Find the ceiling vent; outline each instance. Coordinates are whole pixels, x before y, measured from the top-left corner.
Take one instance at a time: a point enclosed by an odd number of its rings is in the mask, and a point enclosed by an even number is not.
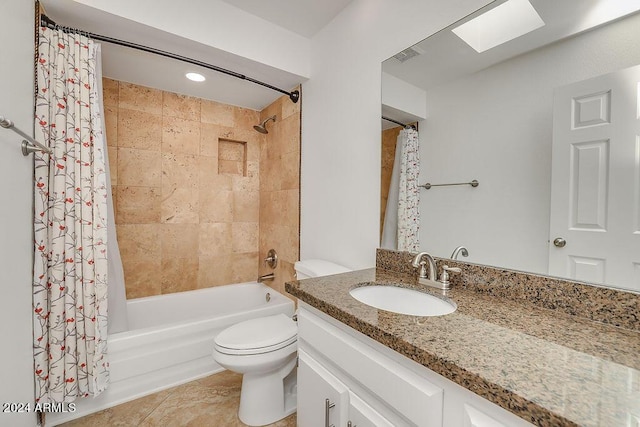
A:
[[[402,63],[412,58],[421,54],[423,52],[421,52],[414,48],[410,47],[406,49],[393,56],[396,59]]]

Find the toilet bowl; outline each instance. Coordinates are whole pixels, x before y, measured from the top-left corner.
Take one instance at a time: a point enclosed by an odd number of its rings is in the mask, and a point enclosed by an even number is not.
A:
[[[244,321],[234,325],[220,332],[215,338],[213,356],[217,363],[228,370],[243,374],[243,378],[238,416],[242,422],[250,426],[261,426],[273,423],[295,412],[296,403],[297,326],[294,320],[283,314],[278,314]],[[295,266],[298,279],[317,277],[350,271],[347,268],[324,260],[297,261]]]

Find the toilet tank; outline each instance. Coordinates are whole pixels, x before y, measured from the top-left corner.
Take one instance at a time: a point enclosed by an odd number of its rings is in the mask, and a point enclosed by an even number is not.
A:
[[[345,267],[326,260],[316,259],[310,259],[308,260],[302,260],[295,263],[296,276],[298,280],[309,278],[318,277],[347,272],[352,271]]]

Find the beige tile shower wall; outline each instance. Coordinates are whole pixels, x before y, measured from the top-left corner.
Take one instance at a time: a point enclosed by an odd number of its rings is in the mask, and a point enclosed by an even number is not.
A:
[[[260,147],[265,137],[251,129],[259,120],[259,112],[108,79],[104,79],[105,117],[118,238],[123,261],[128,298],[133,298],[255,280],[258,274],[259,180]]]
[[[382,131],[381,146],[381,199],[380,213],[380,234],[381,236],[383,227],[389,190],[395,157],[395,154],[397,138],[402,128],[399,126]]]
[[[261,112],[260,121],[276,114],[276,122],[268,122],[267,127],[269,132],[266,136],[266,142],[262,147],[260,165],[260,245],[260,275],[273,272],[262,260],[270,248],[276,249],[280,260],[275,271],[275,280],[266,284],[288,296],[284,289],[284,282],[294,279],[294,264],[299,258],[299,233],[300,153],[300,102],[293,104],[287,96],[283,96]]]

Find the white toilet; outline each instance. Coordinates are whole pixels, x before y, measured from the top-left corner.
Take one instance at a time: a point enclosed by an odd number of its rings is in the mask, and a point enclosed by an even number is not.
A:
[[[242,422],[250,426],[261,426],[273,423],[295,412],[296,408],[296,372],[295,368],[297,359],[297,326],[294,320],[283,314],[269,316],[243,321],[224,330],[215,338],[213,356],[217,363],[229,370],[243,374],[243,378],[239,411],[239,417]],[[298,280],[341,273],[351,271],[345,267],[327,261],[314,259],[296,262],[295,266]]]

